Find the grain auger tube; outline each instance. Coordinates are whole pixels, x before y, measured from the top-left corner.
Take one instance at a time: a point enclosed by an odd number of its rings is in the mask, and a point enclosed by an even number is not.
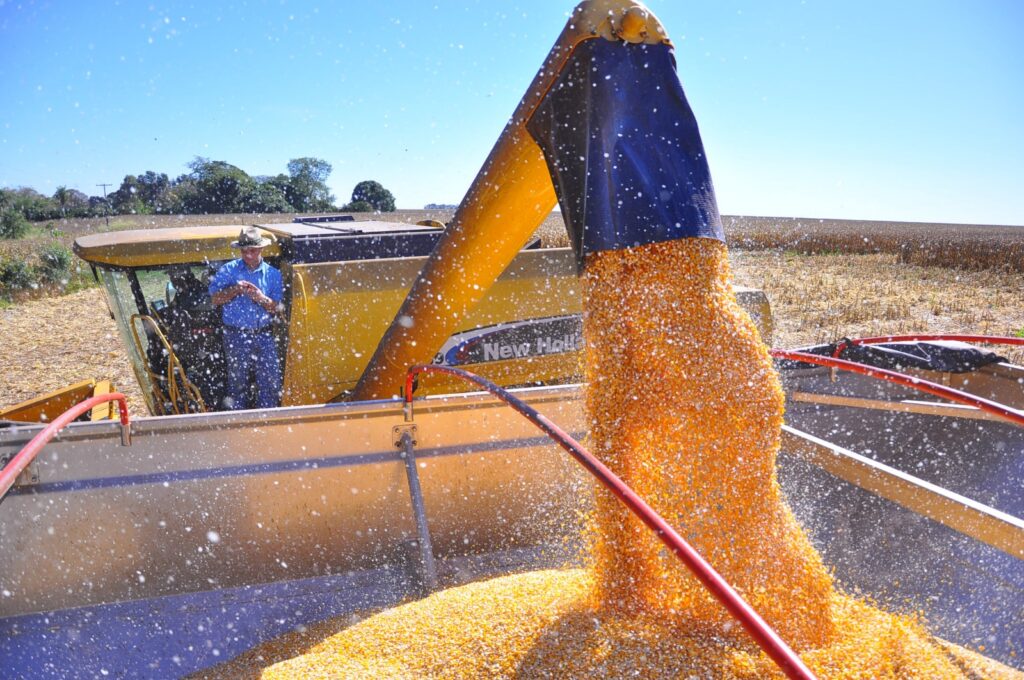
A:
[[[697,235],[722,239],[721,227],[696,126],[676,75],[671,43],[657,18],[640,3],[621,0],[589,0],[578,5],[495,145],[371,359],[351,397],[354,401],[398,395],[407,365],[429,362],[458,324],[481,299],[559,200],[580,262],[592,251]],[[583,87],[580,75],[586,76],[592,59],[597,59],[601,77]],[[596,184],[618,182],[615,192],[598,192]],[[591,153],[590,163],[579,164],[577,157]],[[592,172],[589,191],[581,185]]]

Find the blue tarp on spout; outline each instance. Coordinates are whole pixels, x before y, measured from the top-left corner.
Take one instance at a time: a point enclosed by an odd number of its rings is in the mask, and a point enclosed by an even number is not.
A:
[[[674,53],[669,45],[636,45],[596,38],[579,44],[554,85],[526,125],[529,132],[543,150],[579,266],[587,254],[688,237],[725,238],[699,130],[676,73]]]

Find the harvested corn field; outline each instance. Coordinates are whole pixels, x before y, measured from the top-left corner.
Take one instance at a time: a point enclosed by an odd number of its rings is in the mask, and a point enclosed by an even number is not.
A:
[[[92,288],[65,296],[35,300],[0,309],[0,400],[0,406],[9,406],[86,379],[110,379],[116,389],[125,393],[130,411],[135,414],[146,414],[146,406],[129,362],[122,338],[108,312],[103,289]]]
[[[900,263],[938,266],[969,270],[998,269],[1024,272],[1024,227],[1010,226],[919,223],[797,218],[780,218],[729,216],[723,218],[731,247],[749,250],[786,250],[804,254],[896,254]]]

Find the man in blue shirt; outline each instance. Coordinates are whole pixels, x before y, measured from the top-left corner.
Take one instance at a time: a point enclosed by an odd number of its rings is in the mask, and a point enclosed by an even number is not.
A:
[[[273,334],[272,323],[280,308],[283,291],[281,273],[262,259],[262,249],[272,242],[255,227],[246,227],[231,246],[240,249],[241,257],[224,264],[211,279],[208,289],[214,306],[222,306],[222,317],[224,325],[224,344],[228,370],[228,387],[226,404],[229,409],[249,409],[248,396],[250,385],[250,375],[255,374],[257,390],[256,408],[273,408],[280,404],[282,384],[282,372]]]

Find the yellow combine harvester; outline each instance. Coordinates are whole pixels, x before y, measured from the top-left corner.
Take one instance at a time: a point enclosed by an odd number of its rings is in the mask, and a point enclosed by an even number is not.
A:
[[[285,287],[284,309],[276,333],[284,371],[283,406],[304,405],[343,399],[355,386],[423,266],[445,230],[437,225],[355,220],[337,215],[258,225],[271,242],[263,257],[282,271]],[[205,296],[206,282],[217,267],[238,254],[229,247],[242,226],[210,226],[101,233],[77,239],[74,252],[93,267],[107,294],[107,301],[152,414],[163,415],[218,410],[224,396],[226,368],[222,348],[220,315]],[[443,344],[431,351],[435,363],[460,366],[508,387],[577,382],[580,376],[581,299],[573,252],[568,248],[540,248],[536,239],[518,251],[510,265]],[[763,336],[770,337],[771,315],[766,297],[759,291],[740,289],[739,298],[760,323]],[[433,378],[421,385],[418,395],[462,390],[457,383]],[[186,308],[176,285],[196,285],[204,292],[205,302]]]

